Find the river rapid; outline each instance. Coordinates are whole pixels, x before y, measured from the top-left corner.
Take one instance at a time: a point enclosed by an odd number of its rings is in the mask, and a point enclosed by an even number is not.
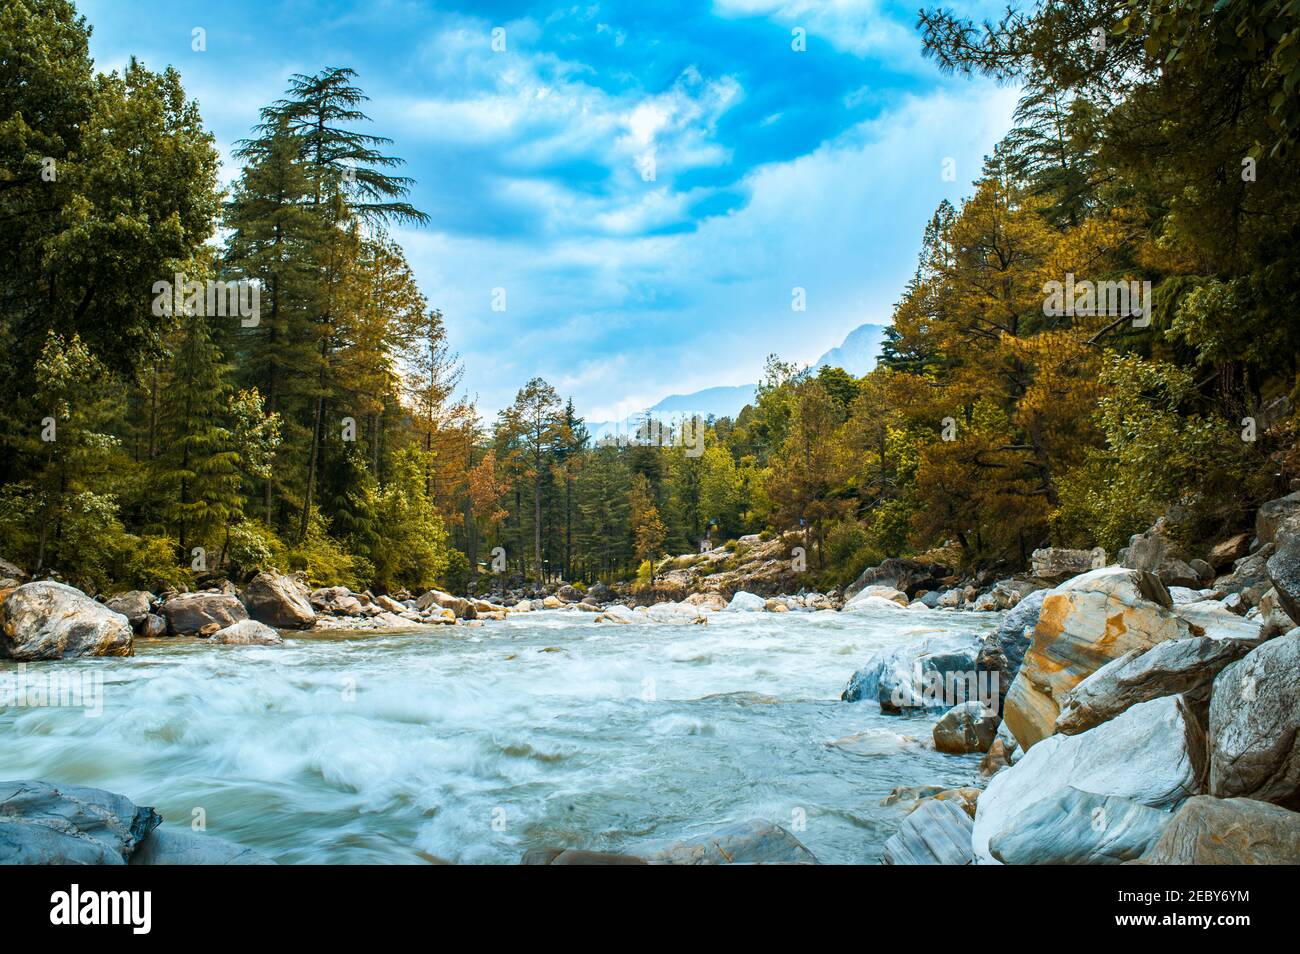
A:
[[[134,658],[61,661],[27,666],[28,679],[51,668],[102,675],[102,714],[72,707],[0,707],[0,776],[99,786],[156,807],[169,825],[188,827],[199,816],[209,833],[257,848],[281,863],[515,863],[529,847],[564,846],[633,853],[759,816],[789,828],[825,863],[876,863],[903,811],[878,804],[896,785],[971,783],[979,757],[940,755],[928,745],[935,716],[883,717],[875,704],[838,701],[847,679],[878,649],[937,632],[986,632],[996,624],[996,614],[921,612],[716,613],[706,625],[606,624],[574,611],[525,613],[479,627],[436,627],[401,633],[287,633],[284,647],[216,647],[194,639],[138,641]]]

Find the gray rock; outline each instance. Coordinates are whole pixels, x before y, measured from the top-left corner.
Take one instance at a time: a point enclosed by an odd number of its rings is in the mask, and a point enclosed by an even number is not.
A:
[[[39,581],[19,586],[0,606],[0,656],[26,661],[86,656],[128,656],[133,654],[133,634],[128,618],[99,603],[72,587],[50,581]]]
[[[169,632],[175,635],[191,635],[199,633],[205,627],[215,624],[219,630],[249,617],[244,605],[235,595],[209,592],[181,594],[166,600],[161,607],[162,615],[166,618]]]
[[[1162,835],[1141,859],[1142,864],[1163,865],[1295,865],[1300,857],[1300,814],[1268,803],[1242,798],[1219,799],[1208,796],[1197,796],[1186,801],[1173,816]]]
[[[996,639],[1007,659],[1008,665],[1008,678],[1012,680],[1019,671],[1027,651],[1032,642],[1034,631],[1039,619],[1043,602],[1050,590],[1037,590],[1023,597],[1003,619],[996,633]]]
[[[160,638],[166,636],[167,632],[167,624],[165,619],[157,614],[149,613],[139,628],[139,635],[144,638]]]
[[[1263,503],[1257,510],[1255,533],[1261,546],[1275,542],[1278,530],[1293,517],[1300,515],[1300,490],[1283,497]]]
[[[1089,550],[1049,547],[1036,550],[1031,554],[1030,572],[1033,576],[1042,580],[1059,581],[1106,565],[1106,551],[1100,547]]]
[[[693,865],[753,863],[817,863],[814,855],[796,838],[782,827],[762,819],[751,819],[730,826],[699,839],[683,840],[664,850],[645,857],[652,864]]]
[[[950,801],[932,799],[923,802],[905,818],[899,830],[885,842],[883,863],[887,865],[968,865],[973,859],[971,840],[973,822],[965,811]]]
[[[359,616],[363,614],[363,608],[361,602],[343,585],[314,590],[309,596],[309,600],[313,608],[322,612],[345,616]]]
[[[0,579],[11,579],[17,581],[21,581],[25,579],[26,575],[23,570],[14,564],[0,557]]]
[[[309,601],[293,579],[283,575],[269,572],[260,572],[244,588],[242,599],[249,616],[256,621],[279,628],[299,629],[311,627],[315,622],[315,613]]]
[[[616,598],[616,594],[613,589],[606,584],[599,581],[588,588],[588,598],[592,599],[601,604],[608,603]]]
[[[971,675],[976,673],[981,641],[975,636],[948,635],[928,637],[880,651],[873,656],[863,668],[854,673],[841,698],[849,702],[873,700],[879,703],[882,712],[897,713],[912,709],[936,708],[945,709],[979,694],[969,691]],[[968,693],[958,698],[958,690]]]
[[[1145,650],[1135,649],[1110,662],[1082,681],[1069,692],[1056,722],[1056,730],[1067,735],[1075,735],[1116,717],[1136,704],[1163,696],[1186,694],[1191,701],[1207,702],[1215,677],[1223,668],[1246,655],[1254,644],[1232,639],[1216,639],[1202,636],[1168,641]]]
[[[218,631],[209,638],[209,643],[223,645],[281,645],[283,641],[280,635],[273,628],[255,620],[242,620]]]
[[[0,781],[0,864],[124,864],[140,843],[162,821],[153,809],[138,807],[127,798],[98,789],[72,785],[56,786],[40,781]]]
[[[1276,552],[1266,561],[1266,572],[1282,608],[1292,620],[1300,622],[1300,535],[1286,532],[1279,535]]]
[[[1281,805],[1293,809],[1300,808],[1300,627],[1262,644],[1239,661],[1225,668],[1215,680],[1209,713],[1209,746],[1210,758],[1209,793],[1222,798],[1240,796]]]
[[[1169,809],[1202,790],[1206,739],[1199,723],[1180,697],[1168,696],[1135,705],[1116,718],[1076,736],[1052,735],[1032,746],[1014,765],[995,774],[978,801],[972,841],[977,863],[996,863],[989,849],[990,838],[1006,829],[1019,813],[1069,787],[1098,794],[1123,797],[1155,809]]]
[[[185,831],[158,828],[145,837],[129,859],[130,865],[275,865],[274,861],[259,851],[209,835]]]
[[[934,744],[937,751],[953,754],[983,753],[988,751],[994,740],[1001,719],[981,701],[969,701],[955,706],[942,716],[933,729]]]
[[[1279,592],[1271,587],[1263,596],[1260,601],[1256,620],[1260,625],[1260,640],[1267,640],[1286,633],[1297,625],[1297,621],[1283,608]]]
[[[1230,639],[1248,642],[1262,642],[1261,624],[1258,620],[1245,619],[1235,613],[1226,601],[1201,600],[1196,602],[1177,604],[1173,607],[1174,615],[1188,623],[1190,634],[1222,640]]]
[[[1170,814],[1121,797],[1102,795],[1067,787],[1013,816],[1005,828],[990,838],[989,846],[992,856],[1004,864],[1020,865],[1043,864],[1118,864],[1140,858],[1162,834],[1171,819]]]
[[[950,572],[949,568],[941,564],[927,563],[907,558],[889,558],[877,566],[868,568],[851,584],[844,591],[845,600],[850,599],[866,587],[876,585],[886,585],[901,591],[910,597],[921,589],[935,589]]]
[[[1127,548],[1120,553],[1120,564],[1126,568],[1145,571],[1154,574],[1167,586],[1178,586],[1193,587],[1213,575],[1211,570],[1203,575],[1173,553],[1174,548],[1166,534],[1166,520],[1162,518],[1156,524],[1144,533],[1136,534],[1131,537]]]
[[[151,612],[156,600],[153,594],[146,591],[135,590],[115,595],[107,600],[106,604],[108,608],[127,617],[133,628],[138,631],[147,617]]]

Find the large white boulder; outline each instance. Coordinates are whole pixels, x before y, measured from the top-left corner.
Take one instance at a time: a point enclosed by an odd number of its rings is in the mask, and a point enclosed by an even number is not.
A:
[[[755,594],[744,591],[738,591],[733,596],[727,607],[727,610],[734,611],[761,612],[765,607],[765,600]]]
[[[10,594],[0,607],[0,656],[25,661],[53,659],[81,656],[128,656],[133,654],[133,634],[131,624],[127,617],[97,602],[73,587],[50,581],[39,581],[20,586]]]
[[[979,799],[972,837],[976,863],[997,863],[990,850],[990,840],[1015,823],[1016,817],[1037,803],[1052,798],[1068,787],[1100,795],[1121,797],[1155,809],[1169,810],[1200,791],[1204,770],[1205,737],[1198,723],[1180,697],[1168,696],[1135,705],[1116,718],[1077,736],[1052,735],[1028,750],[1017,763],[995,775]]]

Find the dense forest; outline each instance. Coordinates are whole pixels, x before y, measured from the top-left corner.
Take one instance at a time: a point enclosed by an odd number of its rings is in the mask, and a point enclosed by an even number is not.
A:
[[[684,422],[645,421],[631,440],[594,441],[572,403],[541,378],[523,383],[513,404],[488,421],[463,395],[442,312],[423,296],[390,227],[425,222],[388,140],[370,130],[358,77],[346,67],[297,76],[240,143],[238,181],[223,192],[216,149],[176,70],[96,73],[88,52],[89,27],[69,0],[11,0],[0,13],[0,363],[0,556],[91,589],[181,586],[269,567],[304,571],[313,583],[392,590],[437,585],[463,591],[476,576],[504,571],[530,581],[648,579],[655,560],[747,534],[802,530],[817,584],[839,584],[888,555],[935,554],[961,567],[1018,566],[1042,544],[1116,547],[1166,513],[1188,541],[1243,526],[1255,502],[1286,491],[1300,472],[1294,417],[1300,337],[1300,10],[1288,0],[1052,0],[983,26],[934,10],[919,15],[920,42],[939,68],[1015,82],[1023,91],[1014,121],[960,207],[944,203],[919,230],[917,271],[897,302],[880,365],[864,377],[769,359],[754,403],[733,419],[702,421],[702,442],[680,440]],[[1100,307],[1091,289],[1150,282],[1126,312]],[[1085,295],[1048,308],[1053,282]]]

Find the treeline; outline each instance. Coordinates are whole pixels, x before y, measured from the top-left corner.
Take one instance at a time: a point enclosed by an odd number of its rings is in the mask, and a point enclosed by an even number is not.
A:
[[[1293,4],[1198,0],[1174,8],[1145,0],[1053,0],[980,27],[937,10],[919,20],[925,49],[943,68],[1015,80],[1024,90],[1014,123],[959,208],[943,203],[924,229],[917,272],[901,296],[878,369],[858,379],[835,367],[811,373],[771,357],[754,403],[732,420],[644,422],[629,442],[596,442],[570,401],[536,378],[488,424],[458,396],[460,369],[448,349],[441,314],[424,299],[386,225],[422,221],[384,139],[365,132],[364,97],[346,68],[297,77],[240,148],[241,176],[229,195],[219,194],[212,141],[174,71],[95,75],[86,52],[87,27],[67,0],[17,0],[0,11],[0,327],[9,346],[0,357],[0,555],[95,587],[181,585],[207,574],[243,574],[264,566],[305,571],[314,582],[383,588],[467,587],[479,573],[531,580],[650,579],[661,557],[757,532],[802,532],[814,586],[841,583],[884,556],[927,553],[968,568],[1020,565],[1045,543],[1115,549],[1163,514],[1188,542],[1244,527],[1253,503],[1286,490],[1300,471],[1294,416],[1300,343],[1300,171],[1296,157],[1300,30]]]
[[[36,575],[52,570],[83,585],[178,585],[213,574],[242,574],[267,565],[304,570],[315,580],[390,588],[432,584],[458,571],[447,525],[461,518],[474,432],[473,410],[453,398],[460,372],[446,345],[442,316],[421,295],[400,248],[387,237],[385,225],[426,218],[405,200],[410,181],[391,172],[401,161],[383,151],[389,141],[364,131],[363,95],[346,68],[294,77],[284,99],[266,107],[250,139],[240,144],[241,176],[229,195],[218,191],[216,151],[174,69],[155,74],[133,60],[123,73],[95,74],[87,50],[88,26],[66,0],[19,0],[0,12],[0,220],[3,373],[0,377],[0,549]]]

